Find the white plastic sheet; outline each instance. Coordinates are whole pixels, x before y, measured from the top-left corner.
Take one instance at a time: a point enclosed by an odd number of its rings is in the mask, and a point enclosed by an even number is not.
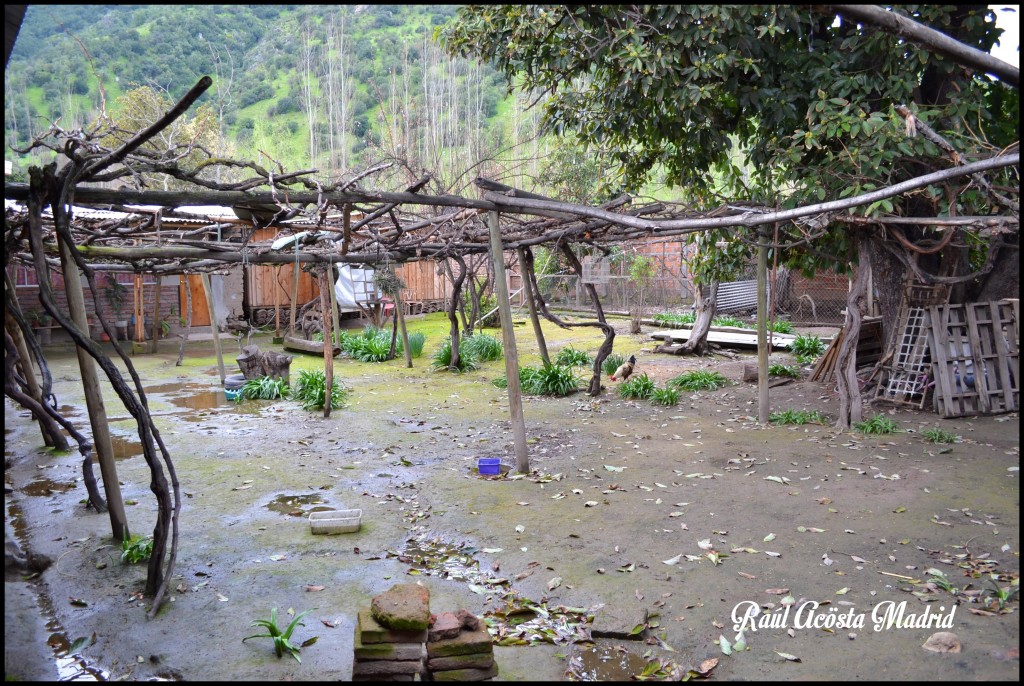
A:
[[[352,267],[348,265],[340,265],[338,278],[335,284],[335,293],[339,307],[355,308],[359,305],[365,305],[379,301],[383,293],[377,289],[374,283],[374,269]]]

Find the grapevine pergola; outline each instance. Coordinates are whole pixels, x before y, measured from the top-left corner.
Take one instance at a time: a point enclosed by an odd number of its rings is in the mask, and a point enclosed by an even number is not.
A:
[[[532,319],[543,351],[538,317],[544,316],[562,326],[599,326],[606,336],[596,358],[589,393],[600,393],[600,366],[612,349],[615,330],[606,322],[596,292],[589,286],[597,321],[564,321],[548,312],[533,275],[531,247],[552,245],[582,274],[573,245],[606,252],[611,244],[732,227],[758,227],[761,270],[758,307],[760,417],[767,422],[767,351],[764,278],[770,226],[785,223],[811,239],[815,230],[834,222],[846,222],[853,231],[861,229],[847,209],[910,192],[946,179],[984,173],[1019,164],[1019,152],[1004,152],[857,196],[789,210],[725,204],[705,212],[667,202],[636,204],[626,195],[598,207],[563,203],[478,177],[478,198],[421,193],[429,176],[397,192],[366,190],[360,184],[387,167],[380,164],[329,186],[314,179],[315,170],[288,172],[236,160],[217,159],[199,149],[203,161],[188,168],[181,160],[198,151],[192,146],[157,153],[144,144],[188,110],[213,81],[205,76],[162,119],[113,148],[101,144],[111,136],[109,121],[88,130],[67,131],[54,127],[34,145],[58,152],[60,163],[30,170],[30,184],[5,184],[5,198],[25,204],[5,212],[5,265],[20,263],[36,268],[43,307],[76,343],[88,400],[99,393],[95,365],[100,366],[136,422],[159,508],[146,591],[155,596],[151,616],[158,611],[175,563],[180,493],[171,458],[150,416],[142,384],[124,350],[114,345],[132,378],[130,384],[86,330],[81,271],[94,298],[96,270],[158,274],[208,273],[235,264],[265,265],[301,263],[320,275],[323,297],[327,268],[336,263],[376,266],[423,260],[451,260],[459,266],[450,307],[453,359],[458,353],[458,330],[455,313],[468,255],[491,255],[505,346],[510,407],[518,469],[529,471],[503,254],[518,252]],[[110,488],[117,488],[112,457],[97,430],[103,419],[90,407],[95,445],[57,412],[43,355],[8,281],[5,286],[6,324],[5,393],[35,414],[45,435],[59,446],[61,426],[78,442],[91,500],[98,507],[103,503],[91,474],[91,453],[98,452],[115,538],[127,535],[127,523]],[[213,205],[248,209],[251,217],[232,241],[222,239],[216,219],[200,227],[167,228],[180,206]],[[937,226],[957,225],[984,233],[1018,231],[1017,211],[998,216],[895,218],[891,221]],[[299,237],[287,251],[275,250],[272,241],[251,240],[255,231],[269,225]],[[144,190],[143,174],[161,173],[190,184],[185,191]],[[57,306],[48,268],[57,266],[65,276],[70,313]],[[96,206],[125,211],[121,218],[76,216],[71,207]],[[836,365],[840,374],[855,372],[855,346],[845,346]],[[846,340],[856,342],[860,314],[852,291]],[[213,180],[216,167],[249,173],[243,181],[220,183]],[[843,400],[859,412],[859,391],[855,382]],[[34,388],[28,359],[35,359],[41,369],[42,381]],[[109,189],[96,184],[121,180],[135,183],[136,188]],[[331,354],[325,349],[325,362],[330,370]],[[135,210],[136,204],[160,209]],[[112,325],[100,318],[108,335]]]

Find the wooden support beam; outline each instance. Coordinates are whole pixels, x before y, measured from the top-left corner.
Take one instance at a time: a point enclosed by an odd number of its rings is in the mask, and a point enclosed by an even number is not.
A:
[[[220,381],[223,387],[226,377],[222,349],[214,302],[209,274],[205,273],[201,273],[201,278],[208,309],[212,334],[216,352]]]
[[[406,368],[413,368],[410,348],[404,313],[405,306],[401,298],[401,289],[397,289],[394,296],[395,315],[398,322],[402,339]]]
[[[94,360],[84,349],[76,345],[85,398],[91,426],[94,448],[98,457],[113,537],[116,541],[122,541],[130,535],[115,464],[111,438],[99,379]],[[70,247],[58,238],[69,313],[76,325],[83,331],[89,331],[80,273]]]
[[[325,385],[324,418],[329,418],[331,410],[331,401],[333,381],[333,355],[334,337],[329,310],[329,300],[328,291],[330,287],[327,271],[323,270],[319,277],[320,298],[322,319],[322,328],[324,341],[323,348],[325,367]]]
[[[150,352],[155,354],[158,350],[158,342],[161,329],[160,322],[160,293],[161,289],[160,284],[162,277],[157,276],[155,287],[155,304],[153,320],[152,339],[150,348]]]
[[[757,310],[758,366],[758,400],[759,420],[760,424],[768,424],[770,415],[769,406],[769,387],[768,368],[769,350],[767,338],[767,320],[768,316],[767,297],[767,281],[768,229],[767,225],[761,225],[758,230]]]
[[[488,219],[491,255],[494,266],[495,288],[499,306],[499,314],[505,351],[505,360],[507,385],[517,471],[522,474],[528,474],[530,470],[525,431],[525,423],[523,414],[518,360],[503,253],[499,223],[499,216],[497,212],[488,212]]]

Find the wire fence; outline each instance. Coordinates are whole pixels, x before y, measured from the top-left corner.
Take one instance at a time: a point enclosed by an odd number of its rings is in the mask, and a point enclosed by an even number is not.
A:
[[[818,274],[812,279],[780,269],[773,275],[769,274],[769,308],[774,318],[783,318],[801,326],[836,326],[843,324],[849,285],[847,277],[830,273]],[[692,284],[685,278],[668,270],[656,270],[658,274],[648,282],[642,293],[645,317],[660,313],[683,313],[693,309],[695,302]],[[716,312],[723,315],[755,318],[757,308],[757,290],[756,267],[750,267],[734,281],[720,284]],[[538,287],[549,306],[578,310],[593,310],[593,304],[584,283],[575,275],[538,275]],[[634,314],[640,303],[641,291],[620,266],[605,277],[605,282],[593,284],[605,312]],[[526,307],[521,292],[513,299],[514,305]]]

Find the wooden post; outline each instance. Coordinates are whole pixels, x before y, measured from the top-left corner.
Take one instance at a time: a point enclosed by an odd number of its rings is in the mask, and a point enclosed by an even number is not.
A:
[[[491,255],[494,267],[495,282],[494,287],[498,300],[500,320],[505,351],[505,361],[508,393],[517,469],[519,473],[526,474],[530,472],[526,440],[519,374],[519,366],[505,269],[504,264],[498,212],[489,210],[488,217]]]
[[[209,274],[202,272],[201,278],[209,313],[211,329],[217,357],[219,375],[222,386],[225,384],[226,377],[221,344],[212,291]]]
[[[135,320],[134,340],[139,343],[143,343],[145,334],[144,329],[144,318],[143,314],[144,306],[144,293],[142,285],[142,275],[138,273],[134,275],[134,289],[133,293],[134,297],[134,308],[133,313]]]
[[[329,418],[331,410],[331,400],[333,381],[333,332],[331,328],[331,320],[329,312],[329,300],[328,291],[329,285],[328,272],[325,268],[320,275],[319,279],[322,320],[322,326],[324,341],[325,382],[324,418]]]
[[[768,365],[769,353],[767,339],[767,264],[768,242],[768,229],[766,225],[760,225],[758,232],[759,239],[758,245],[757,300],[758,378],[758,397],[759,423],[764,424],[769,423],[769,406]]]
[[[299,264],[297,259],[294,266],[293,283],[291,298],[291,305],[290,320],[289,335],[293,336],[296,335],[295,327],[296,323],[297,303],[299,283]],[[298,253],[298,242],[296,242],[296,256]]]
[[[120,542],[129,536],[127,520],[117,474],[107,418],[95,362],[86,350],[76,345],[77,353],[92,433],[94,448],[98,458],[105,493],[107,500],[110,522],[114,539]],[[80,273],[70,249],[58,234],[58,243],[70,315],[80,330],[88,331],[87,317]]]
[[[527,262],[526,252],[525,248],[520,247],[517,250],[522,275],[523,289],[527,302],[530,316],[539,348],[540,355],[545,366],[550,365],[550,360],[538,315],[536,304],[534,297],[530,275],[526,273],[528,269],[532,271],[532,261]]]
[[[335,287],[335,272],[334,265],[330,264],[327,268],[329,276],[328,278],[329,298],[332,321],[332,333],[330,339],[330,344],[332,348],[336,345],[335,340],[337,333],[340,329],[340,316]]]
[[[155,354],[158,350],[158,341],[161,330],[160,321],[160,302],[161,280],[161,276],[157,274],[155,288],[155,306],[153,326],[152,340],[150,352]]]
[[[394,296],[395,302],[395,313],[400,328],[400,332],[402,339],[406,368],[412,368],[412,360],[407,330],[404,315],[404,304],[401,298],[401,289],[397,289]]]
[[[281,338],[280,319],[280,280],[281,266],[274,267],[275,278],[274,295],[275,317],[275,338]]]

